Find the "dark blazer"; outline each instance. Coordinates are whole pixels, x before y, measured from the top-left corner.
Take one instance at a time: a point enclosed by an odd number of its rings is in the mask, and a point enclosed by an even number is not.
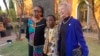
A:
[[[74,48],[75,49],[79,47],[79,43],[80,44],[82,51],[82,56],[88,56],[88,48],[85,41],[83,36],[82,29],[80,22],[72,17],[71,18],[68,22],[66,26],[66,34],[65,39],[66,37],[65,41],[66,39],[65,43],[66,41],[65,47],[66,45],[65,51],[66,49],[66,56],[73,56],[72,53]],[[60,51],[60,50],[61,44],[60,46],[61,40],[59,36],[58,47],[58,51]],[[60,26],[60,28],[61,28],[61,27]]]

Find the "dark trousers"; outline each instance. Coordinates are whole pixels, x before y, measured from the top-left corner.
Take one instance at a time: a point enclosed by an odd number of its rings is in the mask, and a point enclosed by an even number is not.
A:
[[[0,31],[0,37],[5,37],[6,35],[5,31]]]
[[[33,46],[29,45],[28,44],[29,52],[28,56],[33,56]]]

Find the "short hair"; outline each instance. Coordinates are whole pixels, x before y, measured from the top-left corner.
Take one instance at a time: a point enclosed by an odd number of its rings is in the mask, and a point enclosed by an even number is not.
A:
[[[71,13],[71,7],[69,3],[65,2],[61,2],[58,6],[59,9],[60,6],[64,6],[65,10],[66,8],[69,13],[70,15]]]
[[[48,15],[47,17],[51,16],[52,18],[53,16],[54,21],[56,21],[56,17],[53,15]]]

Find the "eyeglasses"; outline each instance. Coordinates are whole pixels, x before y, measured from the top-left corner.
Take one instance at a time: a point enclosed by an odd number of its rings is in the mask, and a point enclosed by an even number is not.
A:
[[[34,10],[34,12],[40,13],[42,12],[38,10]]]

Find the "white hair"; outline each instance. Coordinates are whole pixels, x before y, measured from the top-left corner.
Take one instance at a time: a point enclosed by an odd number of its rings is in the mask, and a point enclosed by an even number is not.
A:
[[[70,15],[71,13],[71,7],[69,3],[65,2],[61,2],[58,6],[58,8],[62,6],[67,10]]]

